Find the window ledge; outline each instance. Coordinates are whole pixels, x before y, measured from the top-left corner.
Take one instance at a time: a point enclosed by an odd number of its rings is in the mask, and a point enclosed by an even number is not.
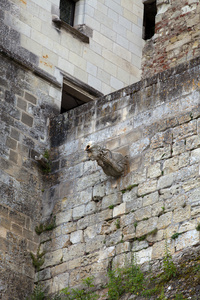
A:
[[[71,33],[74,37],[80,39],[82,42],[90,44],[89,43],[89,37],[75,28],[71,26],[65,22],[60,19],[59,17],[54,15],[53,17],[52,15],[52,20],[54,23],[59,28],[63,28],[67,31]]]

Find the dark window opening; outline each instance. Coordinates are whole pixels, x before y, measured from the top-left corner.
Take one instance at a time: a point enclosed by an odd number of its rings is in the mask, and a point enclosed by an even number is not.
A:
[[[85,103],[85,102],[68,93],[66,92],[68,91],[63,90],[62,96],[61,109],[61,114],[66,112]]]
[[[75,5],[75,1],[73,0],[60,0],[60,19],[70,25],[73,26],[74,21]]]
[[[155,32],[155,17],[157,13],[157,11],[156,0],[148,0],[144,2],[144,9],[143,26],[143,39],[146,40],[150,39],[154,34]]]

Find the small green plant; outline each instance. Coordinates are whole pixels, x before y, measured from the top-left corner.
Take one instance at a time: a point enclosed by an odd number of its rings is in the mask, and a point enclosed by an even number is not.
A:
[[[169,281],[172,277],[175,277],[177,273],[177,269],[173,262],[171,252],[170,254],[169,248],[167,243],[167,239],[166,238],[165,245],[165,254],[163,260],[163,272],[164,270],[163,276],[162,276],[165,281]]]
[[[119,229],[120,227],[120,220],[118,218],[115,223],[116,228]]]
[[[126,189],[121,190],[122,194],[128,191],[131,191],[133,188],[138,186],[138,184],[132,184],[134,185],[130,185],[125,188]]]
[[[32,295],[31,295],[27,298],[25,299],[28,300],[44,300],[45,298],[45,294],[41,285],[39,284],[35,286],[33,291]]]
[[[165,211],[165,207],[163,205],[161,208],[163,212]]]
[[[53,230],[56,226],[56,216],[55,216],[50,220],[52,221],[45,223],[47,224],[40,223],[40,225],[35,227],[35,232],[39,235],[43,232]]]
[[[91,290],[94,286],[93,283],[94,277],[92,276],[93,277],[88,277],[82,280],[84,287],[83,289],[72,289],[71,292],[70,292],[68,287],[63,289],[60,294],[64,294],[66,297],[63,299],[68,300],[94,300],[98,299],[98,295]]]
[[[199,222],[196,228],[197,231],[200,231],[200,224]]]
[[[167,298],[165,296],[164,292],[164,288],[162,287],[161,293],[159,297],[158,296],[158,300],[167,300]]]
[[[184,297],[182,293],[180,294],[176,294],[174,300],[183,300],[187,298],[184,298]]]
[[[114,205],[110,205],[109,208],[109,209],[113,209],[114,207]]]
[[[161,159],[167,154],[165,153],[163,153],[161,157]]]
[[[156,227],[155,229],[154,229],[147,234],[149,235],[153,235],[153,236],[157,234],[158,230]]]
[[[35,269],[37,272],[41,269],[40,268],[44,263],[44,257],[42,257],[46,254],[45,253],[44,251],[40,253],[40,247],[39,245],[37,252],[35,256],[31,251],[30,254],[32,259],[32,263],[35,268]]]
[[[67,287],[63,289],[55,295],[52,297],[54,298],[50,297],[50,298],[46,296],[44,291],[41,285],[37,285],[34,290],[32,294],[27,300],[42,300],[46,299],[50,300],[62,300],[60,299],[67,300],[96,300],[98,299],[98,295],[94,293],[91,289],[94,287],[93,282],[94,278],[93,277],[89,277],[87,278],[82,280],[84,286],[83,289],[73,289],[70,291],[68,287]]]
[[[147,235],[142,235],[144,236],[138,237],[138,241],[144,241],[146,239]]]
[[[119,297],[125,293],[125,288],[123,282],[123,270],[119,268],[115,269],[117,270],[110,270],[108,271],[108,275],[109,281],[107,286],[108,288],[108,299],[111,300],[117,300],[121,298]]]
[[[178,238],[179,235],[181,235],[181,233],[174,233],[171,237],[171,239],[175,239]]]
[[[134,224],[135,230],[138,225],[137,221],[136,223],[135,221]]]
[[[111,300],[115,300],[120,299],[121,296],[125,293],[138,293],[144,290],[144,276],[139,267],[136,263],[135,257],[133,255],[130,266],[126,266],[122,268],[118,268],[115,270],[110,270],[108,271],[108,275],[109,281],[107,286],[108,288],[108,299]]]
[[[50,155],[49,151],[46,149],[43,155],[43,156],[46,160],[46,162],[41,165],[41,166],[43,173],[47,174],[51,172],[51,168]]]

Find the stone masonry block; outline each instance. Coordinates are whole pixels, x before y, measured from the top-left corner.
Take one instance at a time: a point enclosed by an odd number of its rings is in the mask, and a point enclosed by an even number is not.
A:
[[[63,249],[63,259],[64,263],[65,261],[69,261],[75,258],[82,257],[84,255],[85,251],[85,245],[84,243],[80,243],[78,244],[72,245],[69,247],[65,249]]]
[[[123,202],[127,202],[136,200],[137,196],[137,187],[132,188],[129,192],[128,190],[123,193],[122,198]]]
[[[187,206],[182,208],[182,207],[175,209],[173,215],[173,219],[174,223],[182,222],[190,219],[191,213],[191,208],[188,204]]]
[[[157,202],[159,197],[157,190],[156,192],[150,194],[143,197],[143,207],[146,206],[153,204]]]
[[[105,209],[112,205],[116,205],[121,203],[121,193],[117,193],[113,194],[103,197],[102,204],[102,209]]]
[[[29,126],[30,127],[34,126],[33,125],[33,117],[32,117],[24,112],[22,112],[22,116],[21,119],[22,123],[23,123]]]
[[[147,176],[151,178],[159,177],[160,176],[162,172],[161,171],[161,167],[160,163],[154,163],[154,164],[149,166],[147,173]]]
[[[19,213],[15,211],[10,211],[9,217],[12,222],[17,224],[23,227],[25,227],[25,225],[26,219],[24,215]]]
[[[25,99],[33,104],[37,104],[37,98],[29,93],[27,92],[25,92]]]
[[[11,138],[15,139],[15,140],[19,141],[20,137],[20,132],[14,128],[11,128],[11,135],[10,133]]]
[[[193,245],[198,244],[200,240],[199,233],[197,230],[191,230],[179,236],[177,240],[175,241],[176,245],[176,250],[178,251],[187,247],[189,247]]]
[[[191,155],[190,162],[191,164],[195,163],[199,163],[200,161],[200,148],[199,148],[197,149],[196,149],[192,151],[191,150]]]
[[[105,249],[101,249],[99,253],[99,261],[101,261],[107,259],[109,257],[113,257],[115,254],[115,248],[116,247],[112,246],[110,247],[109,247]]]
[[[72,232],[70,235],[70,241],[73,243],[71,244],[75,244],[83,242],[83,231],[81,230],[77,230],[79,231]]]
[[[10,148],[11,149],[16,150],[17,145],[17,141],[12,138],[8,137],[6,142],[6,146]]]
[[[113,214],[113,218],[118,217],[116,216],[120,216],[126,213],[126,203],[121,203],[121,204],[115,207],[114,206]]]
[[[172,223],[172,212],[167,212],[169,213],[166,213],[162,215],[158,218],[158,221],[157,228],[160,229],[166,228],[168,226]]]
[[[49,266],[53,266],[58,264],[60,263],[63,256],[62,249],[58,249],[58,250],[51,252],[45,254],[45,261],[43,267],[45,268]]]
[[[69,274],[65,272],[66,273],[60,274],[58,275],[53,278],[53,281],[51,285],[51,292],[54,293],[59,292],[57,291],[61,290],[65,288],[69,285]]]
[[[56,216],[56,223],[57,225],[68,222],[72,220],[72,209],[69,210],[65,212],[58,213]]]
[[[22,232],[22,227],[14,223],[12,223],[11,226],[12,232],[13,232],[18,235],[22,236],[23,235]]]
[[[139,209],[135,211],[135,217],[136,221],[140,221],[151,217],[152,211],[151,212],[151,207],[146,207]]]
[[[137,252],[136,255],[136,259],[138,264],[142,264],[146,262],[149,262],[151,260],[152,256],[152,247],[148,247],[150,248],[144,249],[142,250]]]
[[[102,232],[102,223],[97,223],[99,224],[95,224],[92,226],[88,226],[84,231],[84,237],[85,241],[87,241],[91,239],[96,238],[94,237],[101,233],[102,234],[104,234],[104,232]]]
[[[141,196],[142,196],[149,193],[155,192],[157,188],[157,180],[149,180],[144,183],[139,184],[138,189],[138,195]]]
[[[178,165],[179,159],[178,157],[172,157],[174,158],[170,158],[165,161],[163,165],[164,175],[177,171],[179,169]]]
[[[156,228],[157,227],[158,219],[157,217],[154,217],[150,218],[150,219],[139,222],[136,228],[136,237],[139,237],[144,235],[150,232]]]
[[[160,179],[158,181],[158,189],[162,189],[168,187],[170,187],[172,184],[174,180],[174,175],[172,172],[171,174],[160,177]]]
[[[97,208],[96,207],[96,203],[93,201],[92,201],[88,203],[85,208],[85,214],[90,214],[95,212]]]
[[[18,155],[15,151],[11,150],[10,151],[9,157],[10,161],[14,162],[16,165],[18,162]]]
[[[116,247],[116,253],[117,255],[122,253],[130,251],[131,247],[130,241],[129,243],[128,241],[126,242],[117,244]]]
[[[72,216],[74,220],[77,220],[81,218],[85,215],[85,205],[83,205],[73,208],[73,211]]]
[[[26,111],[27,107],[27,101],[26,101],[20,97],[17,99],[17,107],[25,111]]]

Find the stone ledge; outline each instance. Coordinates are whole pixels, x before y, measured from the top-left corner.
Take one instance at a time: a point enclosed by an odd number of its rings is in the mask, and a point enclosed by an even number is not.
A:
[[[0,45],[0,55],[4,55],[5,56],[22,66],[31,71],[36,75],[55,85],[56,86],[61,88],[62,86],[62,84],[56,80],[56,78],[50,75],[46,72],[42,70],[34,64],[30,62],[30,61],[23,57],[21,57],[21,55],[17,53],[15,53],[11,51],[2,45]]]
[[[82,32],[66,23],[67,22],[62,21],[58,16],[54,15],[53,14],[52,19],[53,23],[60,29],[60,28],[64,28],[65,30],[71,34],[76,38],[80,40],[85,43],[88,43],[89,45],[89,37]],[[79,27],[81,28],[79,29],[83,31],[83,27]],[[91,35],[91,31],[89,34]]]

